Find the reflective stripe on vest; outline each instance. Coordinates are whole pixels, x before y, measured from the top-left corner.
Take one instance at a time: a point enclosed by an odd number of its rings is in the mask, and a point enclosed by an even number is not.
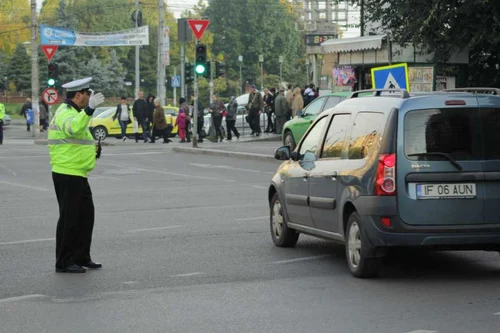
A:
[[[95,144],[94,140],[76,139],[67,138],[65,139],[56,139],[48,140],[48,144],[51,145],[74,144],[81,145],[93,145]]]
[[[68,118],[63,121],[62,128],[64,129],[69,122],[71,122],[74,118],[75,117],[70,117]],[[67,132],[71,135],[73,135],[74,134],[71,127],[71,125],[70,123],[67,127]]]

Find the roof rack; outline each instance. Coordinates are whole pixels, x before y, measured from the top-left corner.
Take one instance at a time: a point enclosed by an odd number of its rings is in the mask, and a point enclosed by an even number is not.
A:
[[[479,93],[484,94],[500,95],[500,89],[496,88],[480,87],[469,87],[467,88],[462,88],[446,89],[441,91],[446,92],[467,92],[477,94]]]
[[[381,93],[385,92],[394,93],[400,93],[399,97],[404,99],[409,98],[411,97],[408,91],[404,89],[369,89],[367,90],[362,90],[356,91],[351,94],[349,98],[354,98],[361,97],[358,95],[365,93],[371,92],[374,94],[371,96],[381,96]],[[386,96],[391,96],[389,95],[388,95]]]

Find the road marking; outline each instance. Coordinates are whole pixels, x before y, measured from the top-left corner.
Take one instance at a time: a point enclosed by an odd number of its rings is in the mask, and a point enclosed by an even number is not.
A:
[[[500,312],[496,313],[493,314],[495,315],[499,315],[500,317]]]
[[[20,187],[27,188],[39,191],[46,192],[50,191],[49,189],[38,187],[27,185],[26,185],[15,183],[4,181],[0,181],[0,183],[2,183],[8,185]]]
[[[0,299],[0,304],[5,303],[21,301],[39,298],[42,298],[47,297],[47,296],[39,294],[30,294],[32,295],[27,295],[15,297]]]
[[[131,152],[129,153],[117,153],[105,154],[102,156],[120,156],[139,155],[151,155],[164,154],[164,152]],[[47,158],[50,156],[47,154],[45,155],[40,155],[20,156],[6,156],[0,157],[0,159],[13,159],[30,158],[28,159],[35,158]],[[103,163],[98,163],[101,164]]]
[[[421,330],[420,330],[413,330],[415,331],[405,332],[408,333],[438,333],[438,331]]]
[[[188,277],[202,275],[205,273],[199,272],[194,272],[192,273],[187,273],[183,274],[173,275],[170,277]]]
[[[247,221],[256,220],[267,219],[270,217],[268,216],[260,216],[260,217],[244,218],[236,219],[236,221]]]
[[[17,176],[16,173],[7,168],[0,164],[0,168],[1,168],[9,173],[10,173],[14,176]]]
[[[27,158],[31,159],[33,158],[50,157],[47,155],[34,155],[30,156],[6,156],[0,157],[0,159],[18,159]]]
[[[211,180],[226,181],[228,180],[218,178],[210,177],[198,176],[187,174],[183,174],[164,171],[158,170],[141,168],[137,167],[122,165],[118,164],[104,163],[99,163],[99,165],[104,165],[121,168],[126,169],[131,169],[139,171],[156,173],[168,175],[179,176],[190,178],[204,179]]]
[[[188,163],[191,165],[202,168],[207,169],[205,168],[221,169],[225,169],[234,171],[238,171],[254,173],[274,174],[275,173],[251,169],[246,169],[234,167],[226,165],[203,164],[192,163]]]
[[[5,242],[1,242],[0,245],[4,245],[21,244],[38,242],[50,241],[54,241],[56,239],[54,238],[46,238],[44,239],[39,239],[25,240],[19,241]]]
[[[138,284],[140,282],[134,281],[125,281],[127,282],[123,282],[123,284],[128,285]]]
[[[253,188],[262,189],[267,189],[269,188],[265,186],[253,185],[252,186]]]
[[[140,229],[130,230],[127,232],[139,232],[146,231],[159,230],[168,229],[184,227],[185,226],[179,225],[176,225],[172,226],[158,227],[152,228],[148,228]]]
[[[165,152],[161,151],[163,152],[145,152],[127,153],[115,153],[107,154],[106,152],[105,156],[121,156],[138,155],[154,155],[165,154]]]
[[[330,255],[321,255],[319,256],[306,257],[291,259],[287,260],[283,260],[270,262],[272,264],[279,264],[296,262],[301,261],[305,261],[319,259],[323,258],[330,257]]]

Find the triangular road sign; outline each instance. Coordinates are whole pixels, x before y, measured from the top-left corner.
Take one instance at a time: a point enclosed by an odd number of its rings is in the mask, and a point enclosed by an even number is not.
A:
[[[189,24],[196,38],[199,40],[201,39],[208,26],[210,22],[210,20],[192,19],[188,19],[187,21]]]
[[[397,81],[393,75],[391,74],[393,73],[389,73],[384,86],[384,89],[401,89]]]
[[[58,45],[42,45],[41,47],[49,62],[51,60],[55,54],[58,48]]]

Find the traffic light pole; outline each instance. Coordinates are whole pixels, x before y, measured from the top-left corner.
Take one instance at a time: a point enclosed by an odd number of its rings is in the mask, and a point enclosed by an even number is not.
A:
[[[193,125],[192,145],[193,149],[198,147],[197,143],[198,123],[198,77],[197,73],[194,73],[194,105],[192,125]],[[195,51],[197,47],[199,43],[197,39],[195,45]],[[195,58],[196,60],[196,55]]]
[[[32,108],[34,120],[32,128],[32,136],[35,137],[37,136],[39,129],[39,90],[38,57],[38,51],[37,30],[38,26],[36,8],[36,0],[31,0],[31,18],[32,22],[31,27],[31,55],[32,65],[31,67],[32,71],[31,76],[32,98]]]

